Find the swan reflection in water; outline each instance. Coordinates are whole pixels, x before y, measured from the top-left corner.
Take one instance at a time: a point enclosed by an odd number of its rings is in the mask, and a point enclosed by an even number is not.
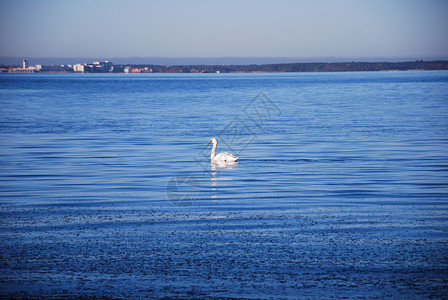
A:
[[[211,169],[210,175],[211,173],[211,178],[212,190],[215,191],[217,190],[218,181],[227,180],[233,180],[233,177],[227,176],[228,177],[222,176],[218,176],[218,173],[225,170],[229,170],[233,169],[238,166],[239,162],[231,162],[215,161],[211,161],[210,167]],[[213,194],[212,198],[216,198],[218,196],[214,195]]]

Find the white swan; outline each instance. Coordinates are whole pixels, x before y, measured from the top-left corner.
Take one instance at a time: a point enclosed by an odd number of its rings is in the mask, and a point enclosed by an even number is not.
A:
[[[235,162],[240,158],[235,156],[227,152],[223,152],[216,154],[217,146],[218,142],[216,138],[212,138],[208,144],[209,144],[213,143],[213,147],[211,153],[211,161],[220,162]]]

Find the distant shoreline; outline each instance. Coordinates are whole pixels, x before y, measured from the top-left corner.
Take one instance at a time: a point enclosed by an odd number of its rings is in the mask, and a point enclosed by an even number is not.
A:
[[[111,62],[106,62],[107,68],[104,67],[102,62],[95,62],[96,66],[101,66],[101,68],[89,68],[83,69],[82,73],[282,73],[305,72],[349,72],[372,71],[412,71],[435,70],[448,70],[448,60],[435,60],[431,61],[415,60],[417,61],[397,62],[326,62],[287,63],[269,64],[231,65],[170,65],[136,64],[114,64]],[[41,66],[40,70],[36,69],[32,72],[26,72],[29,70],[16,65],[10,66],[0,65],[0,72],[21,73],[75,73],[77,69],[72,65],[61,65]]]

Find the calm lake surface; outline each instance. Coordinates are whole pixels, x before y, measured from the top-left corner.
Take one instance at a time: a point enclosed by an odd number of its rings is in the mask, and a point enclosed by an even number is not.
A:
[[[411,298],[447,297],[448,287],[448,71],[404,72],[253,74],[1,74],[0,82],[0,296],[10,296],[147,298],[152,297],[205,298],[209,297],[276,298]],[[239,164],[210,164],[211,137],[219,138],[218,149],[240,155]]]

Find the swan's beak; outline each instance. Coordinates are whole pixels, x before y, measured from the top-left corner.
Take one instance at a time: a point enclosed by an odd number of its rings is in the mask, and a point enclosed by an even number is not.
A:
[[[210,143],[209,141],[208,145],[212,143],[212,140],[210,140]]]

